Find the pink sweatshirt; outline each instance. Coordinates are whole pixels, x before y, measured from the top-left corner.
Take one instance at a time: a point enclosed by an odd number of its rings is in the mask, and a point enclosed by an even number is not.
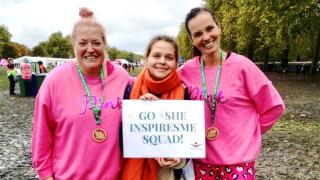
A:
[[[284,111],[284,104],[279,94],[272,84],[263,73],[257,68],[255,64],[245,57],[232,52],[231,55],[223,62],[217,96],[217,102],[214,125],[218,128],[220,134],[216,140],[210,141],[206,140],[206,158],[197,160],[203,163],[218,165],[229,165],[247,162],[255,160],[258,156],[261,144],[261,135],[271,128]],[[191,99],[198,100],[204,100],[201,76],[199,56],[188,61],[178,70],[190,93]],[[205,67],[206,82],[208,91],[208,95],[211,103],[217,69],[216,65],[211,67]],[[205,125],[207,130],[211,125],[210,108],[205,103]]]
[[[41,179],[51,176],[56,180],[62,179],[89,180],[117,180],[121,166],[122,158],[119,141],[119,133],[121,122],[121,118],[122,100],[125,88],[129,81],[129,75],[124,69],[107,61],[109,75],[105,79],[105,87],[104,89],[105,99],[101,109],[101,122],[100,127],[106,131],[107,139],[101,143],[94,142],[92,138],[92,133],[97,127],[92,109],[74,62],[70,62],[56,68],[48,74],[44,81],[36,98],[32,138],[32,158],[33,166]],[[101,97],[101,91],[102,87],[100,77],[91,77],[84,75],[96,103]]]

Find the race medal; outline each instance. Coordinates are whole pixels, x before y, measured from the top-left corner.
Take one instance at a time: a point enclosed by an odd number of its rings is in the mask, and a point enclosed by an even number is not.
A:
[[[104,75],[103,66],[100,67],[100,76],[102,84],[102,88],[101,93],[102,91],[102,97],[99,102],[99,106],[95,106],[92,95],[86,81],[79,65],[80,64],[76,64],[77,70],[80,77],[86,93],[89,98],[90,101],[89,101],[93,111],[95,120],[97,125],[99,126],[101,123],[101,107],[103,103],[104,99]],[[107,137],[107,136],[106,132],[102,129],[100,128],[98,128],[93,131],[92,136],[93,140],[99,143],[105,141]]]
[[[207,130],[206,135],[207,139],[210,140],[214,140],[218,137],[219,133],[218,129],[214,127],[211,127]]]
[[[214,124],[216,108],[217,103],[216,103],[218,88],[220,78],[222,62],[223,60],[223,52],[220,48],[220,63],[218,63],[217,71],[214,89],[213,88],[212,102],[212,106],[210,106],[210,101],[208,98],[207,87],[205,78],[204,65],[204,61],[205,60],[201,59],[200,69],[201,73],[202,85],[204,98],[207,104],[211,111],[211,127],[207,129],[206,133],[206,137],[209,141],[214,140],[218,137],[219,133],[218,129],[215,126],[214,128]]]
[[[94,141],[99,142],[99,143],[104,141],[107,137],[106,133],[103,129],[99,128],[98,128],[94,130],[92,134],[92,137]]]

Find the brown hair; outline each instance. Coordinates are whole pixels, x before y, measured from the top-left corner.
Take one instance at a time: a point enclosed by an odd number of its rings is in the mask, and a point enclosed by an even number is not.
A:
[[[82,7],[81,9],[80,7],[79,16],[82,18],[76,22],[73,27],[71,35],[72,42],[74,43],[77,34],[77,30],[85,26],[96,26],[99,30],[100,28],[102,38],[104,43],[107,45],[106,40],[106,34],[105,29],[99,22],[98,23],[94,17],[94,12],[89,9],[85,7]]]
[[[173,46],[174,50],[174,53],[176,61],[178,61],[178,47],[175,41],[172,37],[165,35],[158,35],[154,37],[150,40],[150,41],[148,45],[146,50],[145,57],[148,57],[150,54],[152,48],[155,43],[159,41],[164,41],[169,43]]]
[[[191,9],[187,15],[186,14],[185,23],[185,27],[190,38],[191,39],[192,39],[190,30],[188,26],[189,23],[191,19],[195,18],[196,16],[202,12],[208,12],[211,16],[216,24],[219,26],[220,26],[218,21],[214,14],[205,7],[198,7]],[[192,55],[193,57],[197,56],[201,56],[202,54],[200,50],[197,47],[193,46]]]

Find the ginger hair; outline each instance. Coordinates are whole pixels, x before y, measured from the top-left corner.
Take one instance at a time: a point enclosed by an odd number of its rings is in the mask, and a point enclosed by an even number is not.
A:
[[[80,20],[79,20],[74,24],[71,35],[72,42],[73,44],[77,35],[78,29],[88,26],[94,26],[98,28],[101,32],[101,35],[104,43],[107,45],[106,40],[106,31],[104,27],[94,18],[94,14],[93,11],[92,11],[86,7],[81,7],[79,12]]]

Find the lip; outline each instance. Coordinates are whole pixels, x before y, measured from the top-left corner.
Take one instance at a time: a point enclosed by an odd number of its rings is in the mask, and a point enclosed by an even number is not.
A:
[[[164,71],[168,70],[168,68],[156,67],[154,68],[159,71]]]
[[[97,56],[87,56],[83,58],[87,61],[96,61],[97,60]]]
[[[208,49],[212,48],[214,44],[214,41],[212,41],[208,43],[205,43],[203,46]]]

